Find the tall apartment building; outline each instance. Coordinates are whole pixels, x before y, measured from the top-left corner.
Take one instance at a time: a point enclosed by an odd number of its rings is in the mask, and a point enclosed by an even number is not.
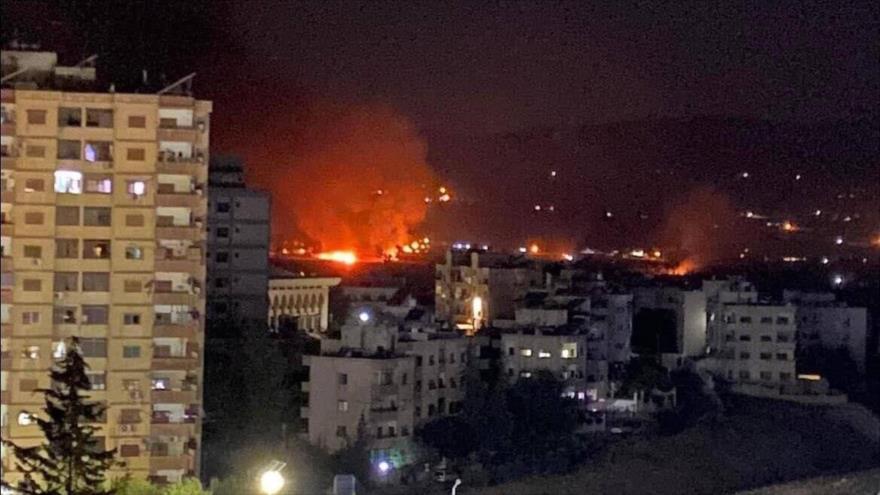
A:
[[[508,379],[512,383],[519,379],[528,379],[538,371],[549,371],[564,383],[564,393],[584,403],[604,398],[606,393],[607,361],[592,361],[588,363],[587,354],[587,335],[537,330],[525,331],[503,332],[500,337],[502,368]]]
[[[210,276],[207,291],[207,320],[210,328],[212,323],[229,321],[230,317],[261,330],[267,328],[270,230],[270,197],[268,192],[247,188],[244,181],[244,166],[240,160],[230,157],[212,157],[209,169],[209,186],[211,192],[208,205],[208,248],[207,265]]]
[[[204,261],[208,136],[211,103],[177,93],[187,81],[158,93],[131,94],[96,91],[95,70],[87,61],[75,67],[59,66],[54,52],[3,52],[2,106],[2,212],[2,396],[0,402],[3,438],[25,446],[41,443],[42,435],[30,416],[40,412],[43,396],[33,391],[50,385],[47,373],[54,359],[66,353],[65,340],[77,336],[90,370],[92,399],[107,404],[107,413],[96,434],[107,448],[117,448],[126,470],[136,477],[173,481],[199,472],[199,458],[205,265]],[[13,463],[5,454],[2,460],[5,480],[16,480]]]
[[[702,284],[702,290],[706,298],[706,315],[707,319],[706,336],[706,344],[710,353],[717,353],[725,345],[725,330],[726,324],[723,317],[726,304],[749,304],[758,302],[759,296],[757,289],[749,282],[742,278],[735,277],[717,280],[704,280]]]
[[[683,358],[697,356],[705,354],[707,326],[706,309],[707,305],[706,294],[701,290],[687,290],[676,287],[641,287],[634,290],[633,296],[634,312],[637,318],[642,311],[651,312],[661,312],[670,317],[673,331],[670,348],[661,348],[664,364],[670,367],[675,367],[682,363]]]

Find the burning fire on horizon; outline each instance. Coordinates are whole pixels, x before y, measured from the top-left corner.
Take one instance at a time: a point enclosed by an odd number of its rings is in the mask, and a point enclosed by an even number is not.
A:
[[[438,184],[437,177],[427,162],[427,145],[410,121],[390,107],[382,105],[364,105],[345,108],[325,105],[314,108],[296,125],[296,130],[290,138],[289,160],[275,169],[268,185],[272,190],[277,212],[274,228],[276,232],[298,233],[308,240],[290,251],[303,256],[310,251],[305,245],[315,246],[316,257],[351,265],[363,259],[386,259],[427,250],[429,239],[414,234],[414,229],[422,222],[431,204],[451,201],[452,193],[448,186]]]

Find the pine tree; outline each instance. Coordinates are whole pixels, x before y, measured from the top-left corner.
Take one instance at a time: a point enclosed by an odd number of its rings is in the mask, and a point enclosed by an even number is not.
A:
[[[3,444],[8,446],[14,455],[17,470],[24,473],[24,479],[14,486],[3,481],[2,486],[25,495],[112,495],[114,490],[105,488],[105,473],[114,463],[115,449],[107,451],[99,450],[94,434],[97,429],[92,425],[101,418],[106,408],[98,403],[87,402],[88,396],[82,393],[92,388],[86,373],[87,366],[80,352],[77,339],[73,338],[69,343],[64,357],[57,361],[50,371],[51,385],[50,389],[38,389],[46,397],[42,415],[33,418],[45,437],[45,443],[34,447],[20,447],[4,439]]]

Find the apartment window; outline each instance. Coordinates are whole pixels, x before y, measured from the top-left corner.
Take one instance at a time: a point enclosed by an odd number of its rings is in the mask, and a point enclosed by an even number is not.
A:
[[[742,341],[751,341],[751,336],[747,334],[742,334],[739,336],[739,340]]]
[[[61,226],[78,226],[80,222],[79,217],[80,211],[78,207],[66,206],[56,206],[56,225]]]
[[[126,152],[126,156],[127,160],[132,161],[145,161],[145,148],[127,148]]]
[[[33,178],[27,178],[24,183],[24,192],[28,193],[37,192],[43,192],[45,189],[45,182],[43,179]]]
[[[83,214],[84,226],[111,226],[111,209],[107,207],[85,207]]]
[[[24,245],[24,258],[42,258],[42,250],[41,246],[35,245]]]
[[[123,325],[141,325],[141,313],[125,313],[123,316]]]
[[[129,293],[141,292],[143,285],[141,281],[136,279],[128,279],[124,281],[124,292]]]
[[[230,211],[231,207],[230,203],[226,202],[218,202],[216,205],[216,212],[221,213],[227,213]]]
[[[229,279],[224,277],[219,277],[214,280],[214,286],[217,288],[224,288],[228,287],[229,283]]]
[[[760,339],[762,343],[763,342],[772,342],[772,336],[770,335],[761,335]]]
[[[127,246],[125,249],[125,258],[131,260],[139,260],[143,259],[143,249],[139,246],[133,245],[135,246]]]
[[[55,257],[65,259],[78,258],[78,239],[56,239],[55,244]]]
[[[106,373],[102,371],[97,372],[87,372],[86,374],[89,380],[91,386],[89,390],[106,390]]]
[[[25,224],[32,225],[42,225],[44,222],[44,212],[35,212],[31,211],[25,213]]]
[[[347,435],[347,430],[346,426],[339,425],[336,429],[336,436],[339,437],[346,437]]]
[[[58,140],[57,157],[58,159],[67,160],[79,160],[81,157],[81,142],[77,140]]]
[[[46,152],[46,147],[42,145],[34,145],[28,144],[25,149],[25,156],[29,158],[45,158]]]
[[[403,373],[401,377],[401,384],[403,385],[407,385],[408,383],[408,375],[407,373]]]
[[[34,324],[38,324],[40,321],[40,313],[36,311],[26,311],[22,313],[22,324],[27,325]]]
[[[787,333],[780,332],[778,333],[777,334],[777,342],[789,342],[791,336]]]
[[[109,109],[86,109],[86,126],[88,127],[113,128],[113,110]]]
[[[30,109],[26,111],[28,124],[37,125],[45,125],[47,112],[46,110]]]
[[[55,306],[52,311],[52,322],[57,325],[63,325],[72,323],[76,323],[76,308],[69,306]]]
[[[82,111],[80,108],[60,107],[58,110],[58,127],[82,127]]]
[[[531,357],[532,355],[532,350],[527,348],[524,348],[520,350],[520,352],[521,356],[526,357]]]
[[[428,365],[432,366],[435,364],[435,360],[434,355],[429,355],[428,358]]]
[[[105,272],[84,272],[82,279],[82,291],[87,292],[108,292],[109,290],[110,280],[109,273]]]
[[[772,324],[773,320],[772,317],[761,317],[760,322],[762,324]]]
[[[54,292],[67,292],[76,291],[78,286],[78,273],[74,272],[56,272],[54,275]]]
[[[422,414],[422,410],[420,406],[415,406],[414,410],[414,414],[416,418],[421,418]]]
[[[761,380],[765,381],[769,381],[772,380],[772,373],[768,371],[761,371],[759,375]]]
[[[143,227],[145,224],[144,215],[140,214],[126,214],[125,219],[125,225],[128,227]]]
[[[515,348],[513,347],[509,347],[508,350],[508,355],[510,356],[514,356],[515,354]]]
[[[30,392],[35,391],[38,387],[38,380],[34,379],[22,379],[19,383],[19,390],[23,392]],[[30,422],[22,423],[21,418],[19,420],[19,424],[24,424],[22,425],[30,424]]]
[[[76,307],[63,307],[57,306],[53,308],[53,324],[73,324],[77,322],[76,315]]]
[[[28,359],[35,360],[39,359],[39,346],[28,346],[25,350],[24,356]]]
[[[777,317],[776,323],[780,325],[785,325],[789,324],[790,320],[789,317],[785,316],[779,316],[781,317]]]
[[[777,360],[786,361],[790,358],[789,357],[787,353],[778,353],[777,352],[776,357]]]
[[[746,370],[740,370],[738,375],[740,379],[745,380],[751,379],[750,378],[750,372]]]
[[[55,359],[63,359],[66,355],[67,350],[65,342],[61,341],[57,341],[52,343],[52,357]]]
[[[415,358],[415,366],[417,367],[421,367],[423,363],[423,359],[421,355],[416,355]]]
[[[59,170],[54,172],[54,192],[61,194],[81,194],[83,186],[83,176],[81,172],[69,170]]]
[[[108,306],[104,305],[84,305],[82,308],[83,324],[90,325],[104,325],[108,323]]]
[[[124,458],[129,457],[140,457],[140,449],[139,445],[135,444],[124,444],[119,446],[120,456]]]
[[[110,259],[110,251],[111,245],[109,240],[83,240],[83,259]]]
[[[760,353],[760,359],[763,360],[771,360],[772,358],[772,353],[766,352],[768,353]]]
[[[93,162],[107,162],[112,161],[112,143],[100,141],[91,141],[85,143],[83,150],[83,156],[86,161]]]
[[[127,193],[133,196],[137,197],[142,196],[146,194],[146,185],[145,181],[141,180],[133,180],[131,181],[126,181],[126,189]]]
[[[120,418],[119,422],[123,424],[136,424],[141,422],[141,411],[138,409],[122,409],[120,413]]]
[[[746,360],[750,359],[750,353],[748,352],[740,352],[739,356],[741,360]]]
[[[108,194],[112,193],[112,180],[110,176],[86,176],[85,181],[85,192],[89,193]]]
[[[739,322],[743,324],[751,324],[752,322],[752,318],[748,316],[742,316],[741,318],[740,316]]]
[[[227,263],[229,259],[229,253],[227,252],[218,252],[215,254],[215,258],[216,262],[221,263]]]
[[[132,115],[128,117],[128,127],[133,128],[146,128],[146,116],[140,115]]]
[[[342,400],[338,400],[337,405],[337,407],[338,411],[343,412],[347,412],[349,406],[348,401]]]
[[[37,292],[41,291],[42,287],[40,279],[24,279],[22,283],[23,283],[23,290],[29,292]]]
[[[79,344],[81,352],[84,357],[99,358],[107,358],[107,340],[103,338],[81,338]]]
[[[546,359],[551,357],[551,353],[547,351],[543,350],[539,350],[538,357],[541,359]]]
[[[779,375],[780,381],[790,381],[792,378],[792,374],[789,372],[780,372]]]
[[[123,358],[139,358],[141,353],[141,347],[136,345],[132,345],[130,346],[123,346]]]
[[[216,237],[219,238],[228,238],[229,236],[229,228],[227,227],[218,227],[216,230]]]

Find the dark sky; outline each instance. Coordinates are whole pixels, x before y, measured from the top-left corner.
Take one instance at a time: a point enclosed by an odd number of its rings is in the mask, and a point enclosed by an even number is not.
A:
[[[169,81],[196,70],[196,93],[215,102],[212,133],[214,151],[242,153],[257,178],[269,167],[284,166],[284,134],[297,126],[299,112],[317,99],[341,104],[369,102],[390,105],[411,119],[427,138],[432,165],[468,198],[484,197],[503,239],[519,238],[532,227],[522,217],[500,218],[515,208],[510,197],[523,197],[523,213],[548,194],[534,183],[554,166],[587,185],[556,187],[571,211],[563,220],[552,220],[563,230],[584,224],[607,207],[621,208],[616,180],[625,184],[628,197],[655,194],[629,180],[633,169],[673,170],[671,185],[700,176],[702,184],[725,189],[710,173],[740,166],[769,174],[761,180],[778,189],[776,167],[789,171],[834,166],[828,159],[839,149],[858,158],[875,153],[876,133],[858,142],[861,131],[837,132],[835,122],[877,118],[880,85],[877,1],[687,1],[357,2],[353,1],[119,2],[118,9],[99,1],[28,2],[8,0],[2,3],[4,38],[16,32],[75,57],[101,52],[101,71],[119,82],[147,67],[154,81],[162,71]],[[581,125],[719,116],[822,127],[810,133],[734,124],[700,137],[705,146],[682,150],[698,123],[679,129],[637,129],[646,137],[636,140],[631,130],[601,130],[601,138],[584,138]],[[568,134],[533,141],[535,129],[565,129]],[[502,175],[505,190],[483,194],[486,182]],[[498,137],[512,131],[528,136],[514,148]],[[601,235],[658,228],[658,222],[649,227],[614,227]],[[475,221],[469,232],[487,230],[486,222]],[[650,149],[629,151],[645,142]],[[577,234],[596,232],[592,225]],[[779,144],[765,137],[781,135]],[[867,166],[876,172],[876,159]]]

